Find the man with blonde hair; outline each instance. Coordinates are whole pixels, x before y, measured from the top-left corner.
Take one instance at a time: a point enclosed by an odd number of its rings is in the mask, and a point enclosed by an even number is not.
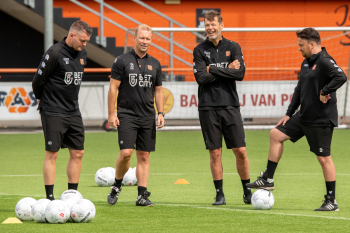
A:
[[[108,93],[108,123],[110,127],[118,127],[118,139],[120,150],[116,163],[116,167],[115,182],[110,193],[107,195],[107,200],[110,205],[114,205],[117,201],[120,193],[122,189],[121,184],[123,178],[130,166],[130,159],[136,144],[136,155],[137,159],[136,174],[138,185],[138,196],[136,202],[136,206],[155,206],[148,198],[151,193],[147,191],[147,187],[149,174],[149,156],[151,151],[155,151],[156,129],[154,102],[154,97],[158,111],[157,124],[157,128],[164,127],[164,117],[163,106],[164,98],[161,75],[162,71],[161,66],[158,60],[147,53],[152,41],[152,29],[148,26],[144,24],[136,28],[134,40],[135,44],[133,50],[116,58],[112,67],[109,92]],[[115,105],[117,90],[119,90],[117,102],[117,116],[115,113]]]

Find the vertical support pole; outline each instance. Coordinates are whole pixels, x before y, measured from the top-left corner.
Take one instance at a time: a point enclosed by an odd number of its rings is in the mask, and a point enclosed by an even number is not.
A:
[[[344,106],[342,120],[338,123],[341,124],[345,123],[346,113],[347,101],[348,95],[348,91],[350,70],[350,55],[349,53],[348,68],[348,72],[346,85],[345,90],[345,95]]]
[[[103,4],[104,4],[103,0],[101,0],[100,3],[100,40],[102,45],[103,43],[103,37],[104,33],[103,22],[103,14],[104,16],[103,9]]]
[[[107,46],[106,37],[104,37],[104,28],[103,24],[104,18],[104,11],[103,13],[104,9],[103,10],[104,6],[104,1],[102,0],[97,1],[100,3],[100,15],[99,13],[100,21],[100,36],[97,35],[96,38],[96,43],[104,47],[106,47]]]
[[[173,34],[172,30],[169,34],[170,40],[170,46],[169,50],[170,54],[170,68],[173,68],[173,51],[174,53],[173,48]],[[171,20],[170,22],[170,28],[174,27],[173,26],[173,22]],[[171,70],[170,75],[173,75],[173,71],[172,72]]]
[[[53,44],[53,0],[45,0],[44,3],[44,19],[45,17],[44,26],[45,24],[44,33],[44,52],[46,52]]]

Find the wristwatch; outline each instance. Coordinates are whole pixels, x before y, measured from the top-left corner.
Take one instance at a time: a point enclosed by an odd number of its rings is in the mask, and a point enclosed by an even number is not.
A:
[[[164,118],[165,114],[164,112],[158,112],[158,116],[159,114],[163,115]]]

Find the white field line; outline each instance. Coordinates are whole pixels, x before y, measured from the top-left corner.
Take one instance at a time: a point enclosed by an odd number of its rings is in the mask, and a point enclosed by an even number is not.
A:
[[[175,204],[156,204],[159,205],[169,206],[180,207],[195,208],[200,209],[217,210],[224,211],[243,212],[255,214],[263,214],[278,215],[291,216],[302,217],[321,218],[331,219],[346,220],[350,220],[350,218],[339,217],[325,216],[311,215],[297,214],[281,213],[265,211],[248,210],[236,209],[223,208],[213,207],[194,206],[192,205],[185,205],[179,204],[181,205]]]
[[[211,173],[150,173],[150,175],[153,175],[158,176],[162,175],[166,176],[166,175],[170,176],[187,175],[211,175]],[[283,173],[281,174],[276,175],[279,176],[295,176],[316,175],[322,175],[322,173]],[[44,175],[40,174],[32,174],[28,175],[0,175],[0,177],[41,177]],[[238,173],[224,173],[224,175],[238,175]],[[93,176],[96,174],[79,174],[82,176]],[[338,176],[350,176],[350,174],[335,174]],[[66,174],[56,174],[56,176],[66,176]],[[253,173],[252,176],[259,175]]]
[[[0,196],[22,196],[29,197],[29,195],[27,194],[12,194],[0,193]],[[45,196],[43,195],[30,195],[30,197],[38,197],[45,198]]]

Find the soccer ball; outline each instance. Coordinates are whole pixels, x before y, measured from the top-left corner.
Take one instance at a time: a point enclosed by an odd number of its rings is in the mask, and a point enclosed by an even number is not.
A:
[[[96,212],[96,210],[94,204],[90,201],[86,199],[81,199],[83,200],[79,200],[72,206],[71,211],[71,218],[72,218],[74,222],[81,223],[86,223],[90,222],[94,219]]]
[[[50,202],[49,202],[46,208],[45,213],[46,220],[50,223],[65,223],[68,219],[70,215],[69,207],[68,206],[64,201],[60,200],[54,200]]]
[[[115,178],[115,169],[111,167],[100,168],[96,173],[95,176],[95,181],[98,186],[103,187],[111,186],[114,184]]]
[[[257,210],[268,210],[272,208],[274,204],[274,197],[272,193],[271,192],[264,189],[258,189],[257,192],[256,190],[252,196],[252,199],[251,199],[253,207]]]
[[[135,169],[131,168],[129,168],[129,169],[125,175],[124,176],[122,181],[122,185],[125,186],[130,186],[135,185],[136,181],[137,183],[136,172],[136,167]]]
[[[71,217],[71,209],[74,204],[78,201],[82,199],[69,198],[71,199],[65,199],[64,201],[68,206],[70,212],[70,216],[67,221],[68,222],[73,222],[73,219]]]
[[[32,208],[36,201],[34,198],[28,197],[24,197],[26,198],[21,199],[16,205],[15,209],[16,215],[21,221],[32,221],[33,219]]]
[[[136,176],[136,167],[134,167],[133,170],[135,177],[136,182],[135,183],[134,185],[137,186],[138,184]]]
[[[61,200],[63,201],[67,199],[83,199],[83,198],[82,194],[79,191],[71,189],[69,190],[67,190],[61,194],[60,199]]]
[[[39,199],[33,206],[31,212],[32,210],[32,214],[35,221],[39,223],[44,223],[46,222],[45,213],[46,208],[48,204],[51,200],[47,199]]]

